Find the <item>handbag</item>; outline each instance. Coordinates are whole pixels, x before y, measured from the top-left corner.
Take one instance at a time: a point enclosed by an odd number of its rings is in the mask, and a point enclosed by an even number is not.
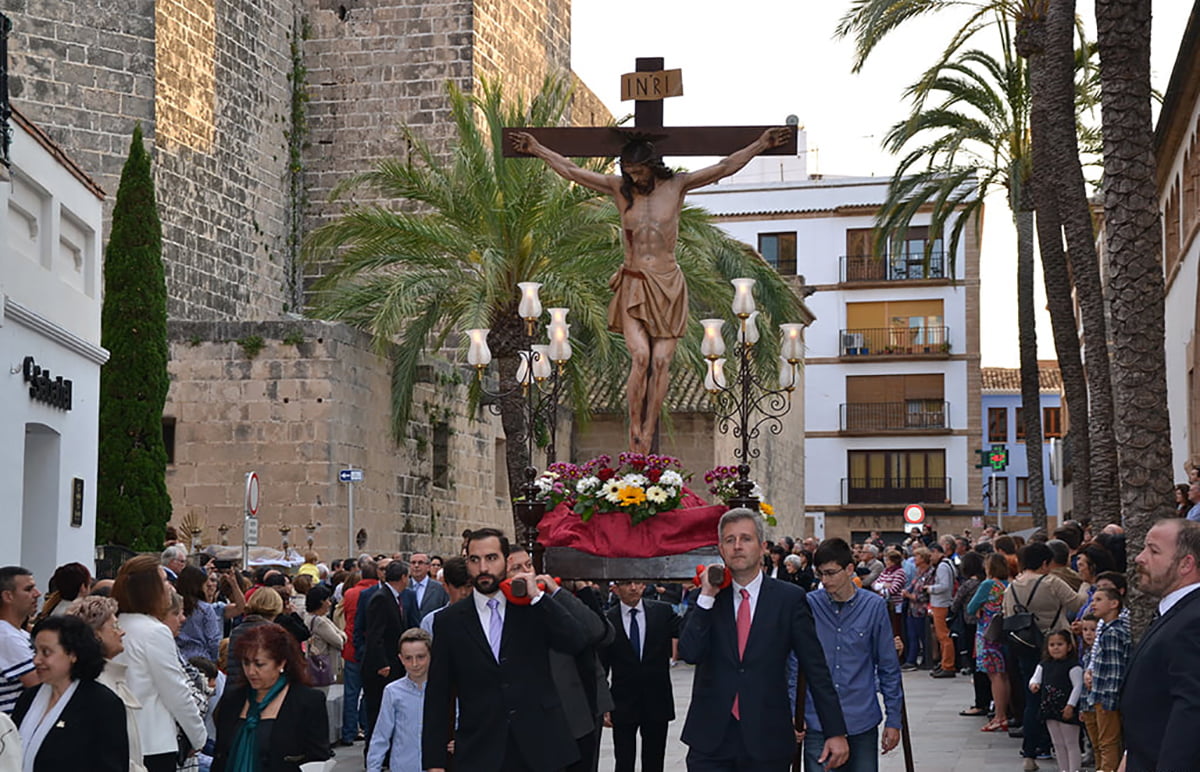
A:
[[[983,636],[986,641],[993,643],[1000,643],[1004,638],[1004,615],[1001,613],[996,613],[990,620],[984,631]]]
[[[1014,609],[1016,613],[1003,617],[1003,629],[1006,639],[1013,644],[1038,651],[1042,648],[1043,637],[1040,629],[1037,625],[1034,615],[1028,611],[1028,604],[1032,603],[1038,589],[1045,576],[1045,574],[1037,580],[1028,597],[1026,603],[1022,604],[1016,594],[1015,588],[1010,588],[1014,594]]]
[[[334,683],[335,679],[330,654],[313,654],[309,645],[310,650],[306,655],[309,676],[311,683],[314,687],[328,686]],[[311,635],[312,622],[310,622],[309,630]]]

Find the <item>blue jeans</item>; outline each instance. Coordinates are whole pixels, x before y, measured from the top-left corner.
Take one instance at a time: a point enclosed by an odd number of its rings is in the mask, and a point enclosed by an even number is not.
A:
[[[865,732],[848,736],[848,742],[850,753],[849,759],[843,766],[835,768],[839,772],[877,772],[878,768],[879,743],[878,728],[876,727]],[[826,738],[822,733],[809,728],[804,741],[804,772],[825,772],[826,766],[818,762],[818,758],[821,756]]]
[[[341,737],[342,741],[351,742],[356,738],[359,727],[359,708],[358,704],[362,686],[360,664],[344,660],[343,674],[344,678],[343,691],[343,703]]]
[[[929,658],[924,646],[925,636],[926,617],[915,617],[911,615],[905,615],[905,630],[906,634],[905,647],[905,660],[907,664],[916,664],[919,654],[925,653],[925,664],[929,664]]]

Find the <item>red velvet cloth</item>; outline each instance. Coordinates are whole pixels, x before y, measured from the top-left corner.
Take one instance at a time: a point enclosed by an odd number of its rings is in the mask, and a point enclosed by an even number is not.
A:
[[[649,558],[683,553],[699,548],[717,545],[717,522],[728,508],[723,505],[710,505],[685,487],[679,509],[663,512],[635,526],[627,512],[604,512],[595,514],[588,522],[584,522],[564,503],[545,514],[539,525],[539,542],[548,547],[569,547],[598,556],[620,558]]]

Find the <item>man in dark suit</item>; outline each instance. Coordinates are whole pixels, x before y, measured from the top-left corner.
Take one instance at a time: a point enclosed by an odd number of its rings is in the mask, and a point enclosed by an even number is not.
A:
[[[608,618],[616,632],[614,642],[601,652],[605,667],[611,672],[614,707],[607,721],[613,728],[615,772],[633,772],[635,767],[637,735],[640,730],[642,742],[641,772],[663,772],[668,725],[675,717],[670,665],[674,640],[679,637],[680,621],[669,604],[643,598],[644,584],[634,581],[623,581],[616,584],[615,593],[621,601],[609,611]]]
[[[429,613],[446,605],[448,601],[448,594],[444,586],[430,571],[431,565],[429,556],[424,553],[413,553],[409,562],[410,572],[409,588],[414,594],[419,613],[418,621]]]
[[[1144,549],[1135,559],[1139,590],[1160,599],[1155,618],[1133,651],[1121,693],[1120,711],[1126,750],[1125,772],[1177,771],[1195,769],[1200,758],[1200,693],[1200,658],[1195,649],[1200,636],[1200,548],[1200,524],[1181,519],[1162,519],[1147,532]]]
[[[612,643],[613,632],[602,615],[594,611],[569,591],[549,580],[545,588],[576,620],[584,632],[588,644],[579,653],[572,655],[552,649],[548,652],[551,676],[558,694],[569,729],[578,746],[580,758],[567,768],[567,772],[593,772],[598,768],[600,736],[603,724],[602,716],[611,708],[611,699],[597,654],[597,647]],[[532,558],[524,547],[513,545],[506,560],[508,577],[534,573]]]
[[[467,561],[474,588],[471,596],[441,611],[434,619],[434,645],[424,706],[421,763],[432,772],[443,772],[448,764],[448,741],[454,740],[454,768],[466,772],[558,772],[579,758],[578,749],[568,727],[550,675],[548,652],[551,648],[574,655],[584,649],[587,640],[579,624],[550,593],[538,590],[533,573],[522,573],[512,578],[525,580],[535,594],[529,606],[510,602],[500,590],[509,548],[507,538],[495,528],[472,531],[467,540]],[[456,698],[459,712],[456,736],[450,733]]]
[[[367,602],[365,617],[365,647],[361,661],[364,701],[367,706],[367,742],[368,746],[381,703],[384,689],[389,683],[402,677],[404,671],[398,657],[398,644],[400,636],[405,630],[419,623],[420,619],[413,619],[410,596],[405,594],[409,571],[408,566],[403,561],[393,560],[386,567],[383,581]]]
[[[687,762],[689,772],[786,772],[794,755],[797,743],[792,721],[795,706],[789,704],[787,689],[788,654],[794,653],[807,680],[826,739],[819,761],[832,769],[840,766],[850,757],[844,719],[804,592],[794,585],[763,577],[762,568],[766,546],[761,514],[738,507],[723,514],[718,526],[718,550],[732,578],[732,585],[722,590],[710,584],[707,571],[702,574],[701,592],[684,621],[679,644],[680,658],[696,666],[692,697],[682,738],[689,747]]]

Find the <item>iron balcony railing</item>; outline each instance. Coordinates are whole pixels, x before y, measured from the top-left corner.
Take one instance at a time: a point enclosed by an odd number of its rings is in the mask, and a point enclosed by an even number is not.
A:
[[[907,327],[897,326],[881,328],[857,328],[840,330],[840,356],[875,356],[929,354],[947,355],[951,352],[950,331],[946,326]]]
[[[880,477],[862,478],[842,478],[842,504],[898,504],[921,503],[940,504],[948,502],[951,497],[951,479],[946,477],[910,477],[901,479]]]
[[[880,257],[869,255],[855,255],[840,257],[841,269],[840,278],[842,282],[904,281],[928,279],[947,279],[944,253],[939,251],[931,254],[927,261],[924,254],[904,255],[895,255]]]
[[[845,403],[840,406],[841,431],[894,431],[948,429],[949,402],[933,400],[909,400],[904,402],[866,403]]]

